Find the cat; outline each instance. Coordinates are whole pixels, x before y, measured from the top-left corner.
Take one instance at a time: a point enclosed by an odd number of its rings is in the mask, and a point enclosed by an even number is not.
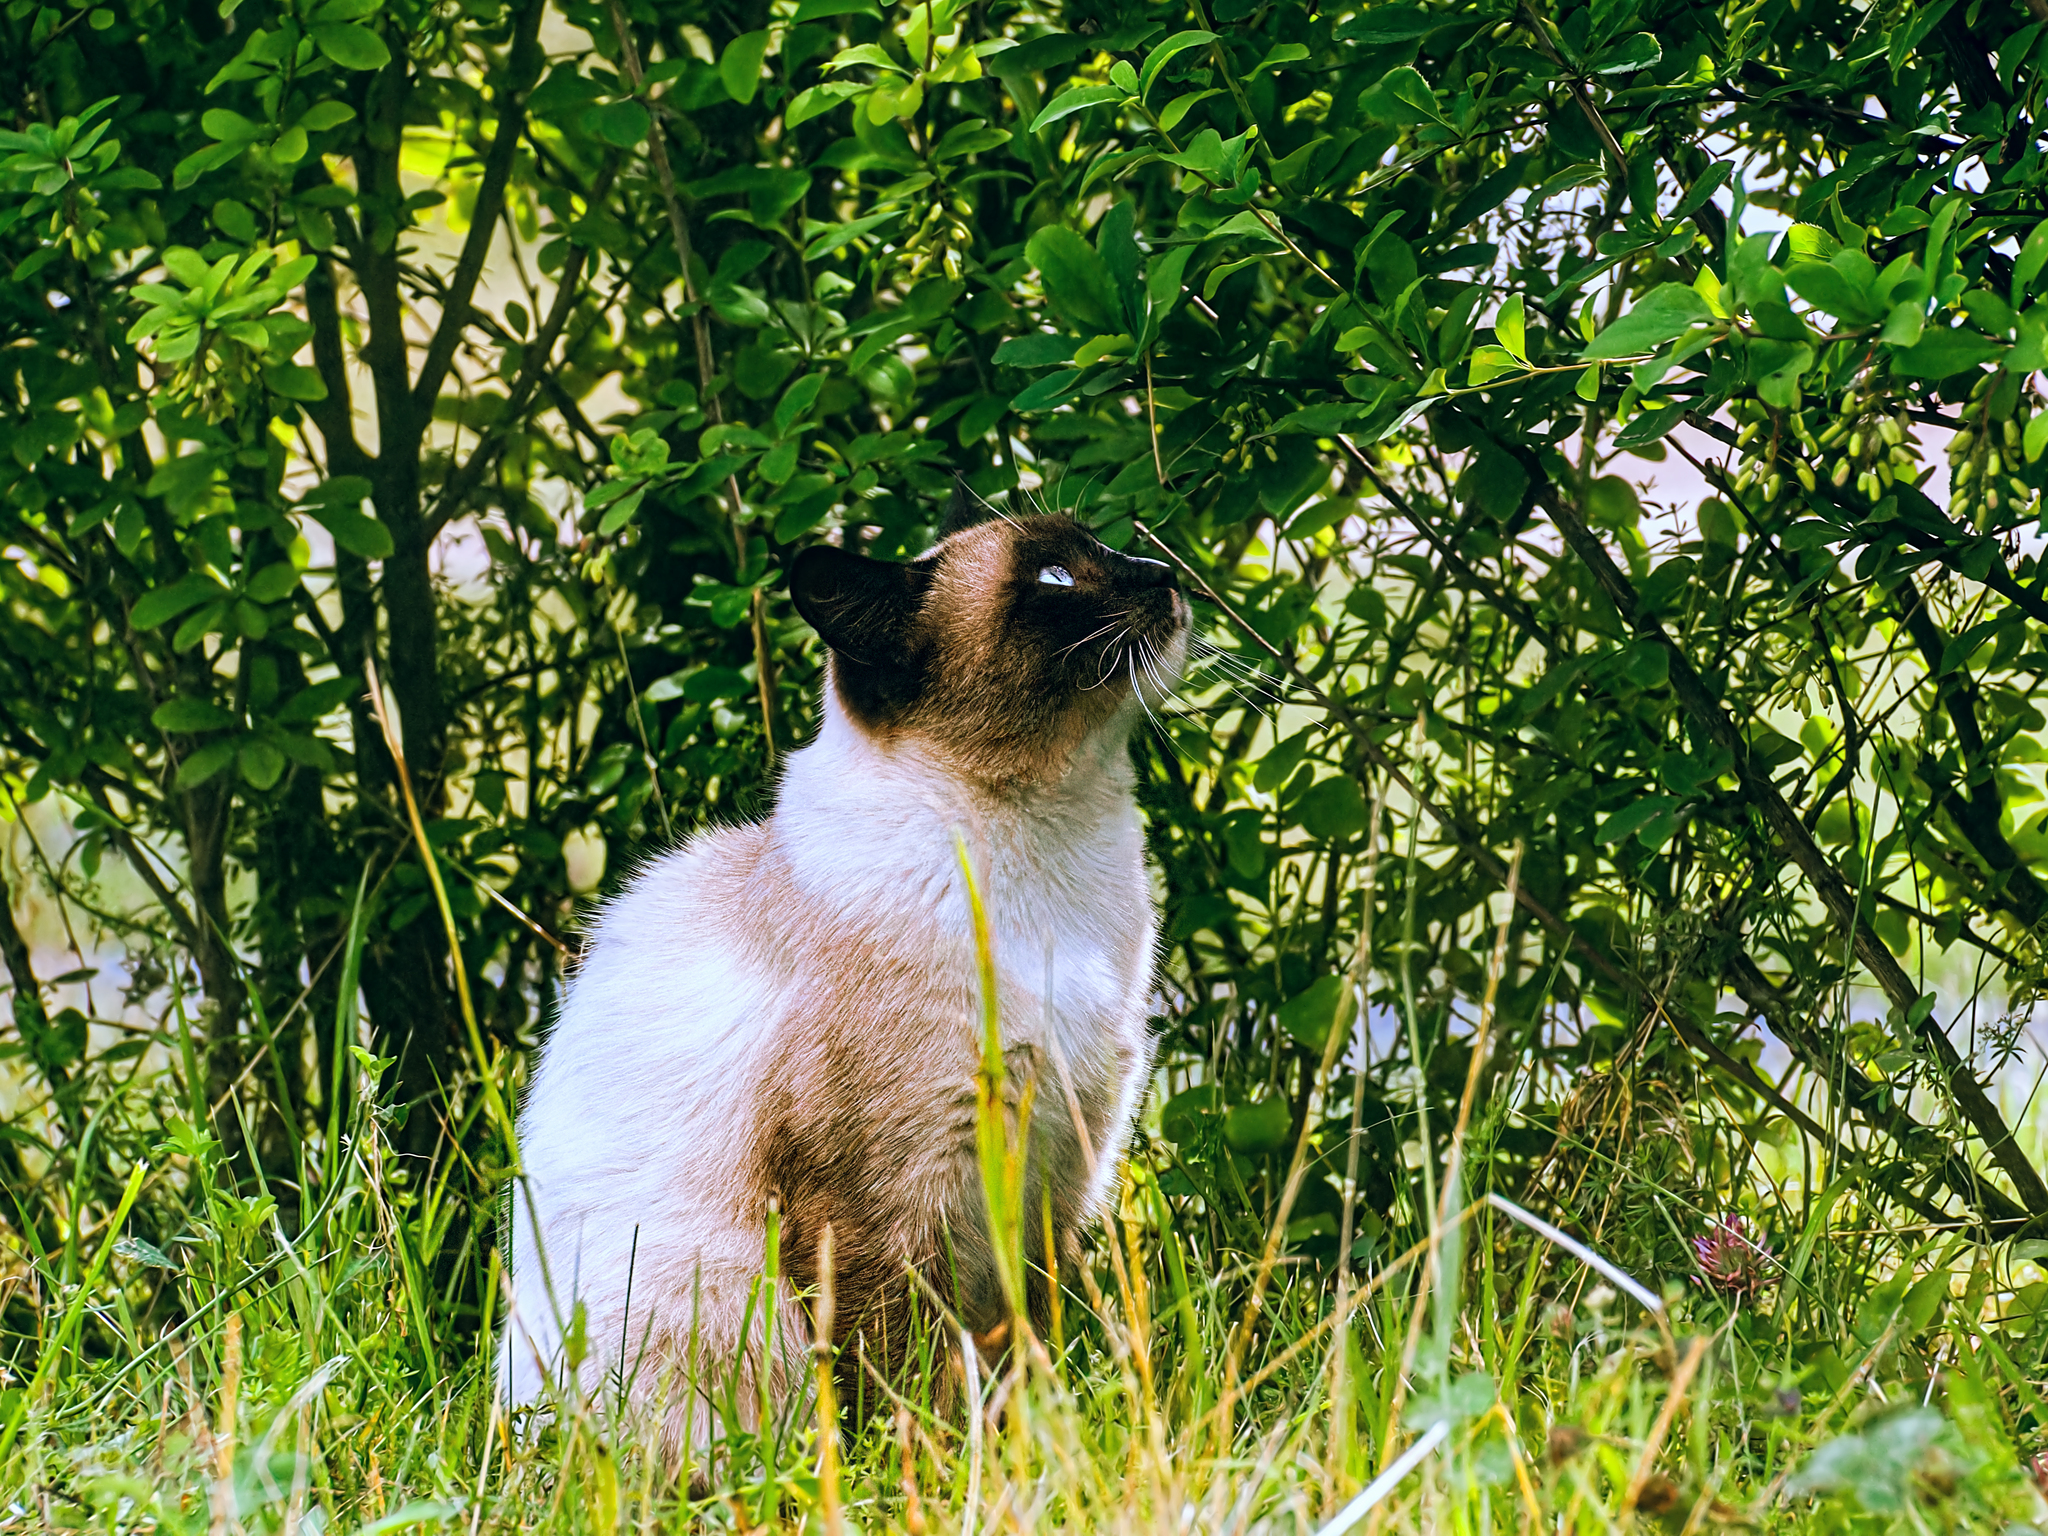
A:
[[[940,1301],[975,1335],[997,1335],[1008,1320],[987,1225],[974,1130],[982,1003],[962,846],[987,912],[1011,1097],[1032,1084],[1025,1231],[1041,1264],[1046,1196],[1059,1245],[1107,1211],[1151,1062],[1147,1019],[1158,937],[1127,739],[1138,719],[1167,696],[1185,664],[1190,612],[1170,566],[1112,551],[1070,518],[1044,515],[971,523],[907,564],[822,545],[801,552],[789,573],[795,607],[829,646],[818,735],[787,756],[772,816],[705,831],[648,863],[601,911],[532,1077],[518,1124],[524,1178],[513,1191],[513,1290],[500,1367],[512,1403],[539,1404],[566,1375],[564,1336],[580,1304],[584,1395],[621,1380],[656,1414],[671,1457],[690,1456],[716,1438],[735,1404],[745,1426],[804,1391],[820,1242],[831,1227],[833,1343],[886,1374],[901,1368],[915,1290]],[[771,1350],[751,1307],[771,1199],[779,1212],[782,1281]]]

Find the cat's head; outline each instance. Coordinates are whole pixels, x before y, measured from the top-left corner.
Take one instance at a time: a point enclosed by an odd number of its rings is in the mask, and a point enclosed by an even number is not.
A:
[[[1180,679],[1187,651],[1188,607],[1170,565],[1113,551],[1068,517],[1033,516],[981,522],[952,533],[915,562],[887,562],[823,545],[804,550],[793,564],[789,585],[798,610],[831,647],[829,686],[856,727],[884,740],[917,739],[975,777],[999,781],[1057,778],[1079,747],[1107,730],[1128,729],[1144,705],[1157,705]]]

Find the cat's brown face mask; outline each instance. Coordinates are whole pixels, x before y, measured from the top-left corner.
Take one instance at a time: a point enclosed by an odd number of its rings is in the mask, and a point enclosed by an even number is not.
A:
[[[799,611],[832,648],[831,683],[852,721],[877,738],[920,738],[978,778],[1033,781],[1057,776],[1077,746],[1139,699],[1154,704],[1177,683],[1185,657],[1188,609],[1171,566],[1112,551],[1067,517],[1036,516],[983,522],[951,534],[922,559],[904,564],[869,559],[828,545],[804,550],[791,568],[791,592]]]

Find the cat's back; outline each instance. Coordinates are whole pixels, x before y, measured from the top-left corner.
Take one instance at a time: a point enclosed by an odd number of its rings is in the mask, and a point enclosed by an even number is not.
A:
[[[755,823],[705,830],[680,847],[654,858],[598,913],[569,983],[559,1016],[544,1042],[521,1120],[522,1150],[530,1164],[552,1161],[558,1179],[569,1164],[583,1174],[635,1159],[666,1137],[698,1134],[718,1117],[707,1112],[760,1045],[786,979],[750,959],[764,948],[757,939],[768,828]]]

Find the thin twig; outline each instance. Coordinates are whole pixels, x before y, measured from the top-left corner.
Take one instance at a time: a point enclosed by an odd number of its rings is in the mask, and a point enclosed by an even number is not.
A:
[[[705,413],[714,424],[723,421],[707,324],[692,269],[692,243],[666,151],[662,105],[647,94],[639,54],[620,0],[607,0],[610,18],[621,49],[621,62],[635,94],[650,112],[648,153],[668,218],[679,262],[686,304],[690,307],[701,400]],[[752,599],[751,626],[757,673],[757,688],[768,760],[772,767],[776,757],[772,712],[774,673],[766,635],[762,594],[757,587]],[[748,557],[744,506],[736,474],[728,474],[725,481],[735,552],[735,580],[745,583]]]
[[[1484,1202],[1503,1212],[1597,1271],[1640,1303],[1662,1325],[1665,1315],[1664,1302],[1655,1293],[1587,1246],[1555,1226],[1495,1192],[1489,1192],[1484,1198]]]
[[[1316,1536],[1342,1536],[1392,1492],[1407,1475],[1448,1437],[1451,1427],[1447,1420],[1439,1420],[1352,1500],[1321,1528]]]

